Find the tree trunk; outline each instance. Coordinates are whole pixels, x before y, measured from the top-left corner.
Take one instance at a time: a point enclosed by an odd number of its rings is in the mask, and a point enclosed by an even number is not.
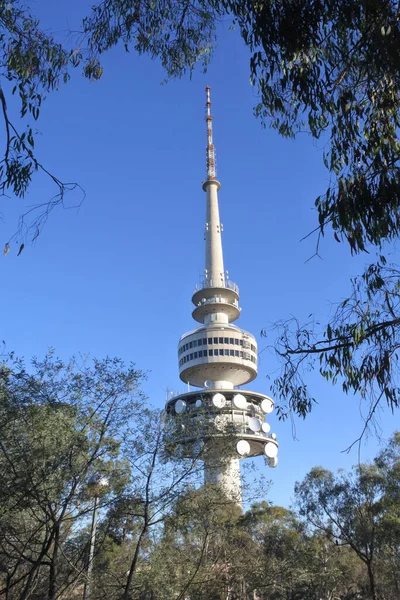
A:
[[[374,573],[373,571],[371,562],[370,561],[367,563],[367,567],[369,580],[372,600],[378,600],[378,597],[375,584],[375,580]]]
[[[54,540],[53,551],[50,565],[49,580],[49,585],[48,596],[49,600],[56,600],[57,588],[58,562],[58,556],[60,533],[60,526],[57,522],[54,527],[55,530],[54,535]]]

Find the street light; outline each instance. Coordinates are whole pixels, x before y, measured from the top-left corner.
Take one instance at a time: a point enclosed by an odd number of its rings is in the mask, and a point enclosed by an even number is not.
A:
[[[90,495],[94,497],[94,504],[91,527],[90,534],[89,554],[88,558],[86,574],[86,580],[84,584],[83,596],[83,600],[89,600],[90,596],[91,578],[92,574],[94,553],[97,522],[97,518],[100,496],[103,494],[109,483],[106,477],[98,475],[94,475],[89,479],[88,488]]]

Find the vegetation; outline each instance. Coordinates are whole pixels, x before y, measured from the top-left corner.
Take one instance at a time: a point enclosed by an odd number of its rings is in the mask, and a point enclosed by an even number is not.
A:
[[[199,466],[198,458],[166,461],[165,444],[169,445],[165,417],[147,408],[139,387],[143,374],[117,360],[62,362],[50,354],[42,361],[34,360],[29,368],[12,356],[0,369],[0,472],[2,477],[0,523],[0,595],[8,600],[52,600],[82,597],[84,585],[89,586],[90,599],[131,600],[217,600],[358,599],[389,600],[398,598],[400,565],[400,499],[398,483],[400,471],[400,434],[396,434],[371,464],[355,468],[351,473],[334,474],[320,467],[314,468],[295,489],[298,513],[260,501],[243,514],[238,506],[228,501],[217,486],[199,487]],[[91,575],[88,580],[89,549],[91,542],[91,518],[95,505],[99,514]]]

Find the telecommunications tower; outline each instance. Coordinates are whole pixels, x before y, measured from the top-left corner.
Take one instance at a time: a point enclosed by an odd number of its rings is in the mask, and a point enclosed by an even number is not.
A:
[[[270,434],[270,426],[264,419],[274,408],[274,401],[264,394],[237,388],[252,381],[257,377],[257,342],[252,334],[232,324],[240,315],[238,286],[230,280],[224,268],[218,200],[219,182],[216,176],[215,149],[213,144],[210,88],[206,87],[207,155],[207,177],[202,186],[206,194],[205,255],[205,280],[195,289],[192,299],[194,306],[192,316],[201,326],[181,336],[178,346],[179,374],[183,382],[201,389],[184,393],[167,400],[166,411],[178,425],[174,430],[175,456],[190,457],[198,455],[204,462],[204,482],[219,484],[233,501],[241,503],[240,459],[247,457],[265,456],[269,466],[273,467],[277,465],[278,446],[275,434]]]

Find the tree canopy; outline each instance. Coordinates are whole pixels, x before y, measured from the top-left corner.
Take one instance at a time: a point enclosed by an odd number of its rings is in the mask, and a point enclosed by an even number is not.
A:
[[[227,600],[321,600],[398,600],[400,559],[399,545],[400,497],[398,484],[400,469],[400,434],[396,432],[371,464],[360,465],[349,472],[334,473],[315,466],[295,488],[296,505],[292,510],[273,505],[262,496],[243,513],[217,485],[201,485],[199,459],[168,460],[169,439],[165,434],[167,421],[161,413],[148,407],[140,389],[143,374],[117,359],[60,361],[52,353],[42,360],[34,359],[29,366],[14,357],[2,363],[0,373],[0,472],[3,484],[0,490],[0,595],[8,600],[52,600],[82,597],[84,586],[90,581],[90,600]],[[93,538],[93,509],[98,511],[97,535]],[[107,480],[101,486],[99,476]]]

